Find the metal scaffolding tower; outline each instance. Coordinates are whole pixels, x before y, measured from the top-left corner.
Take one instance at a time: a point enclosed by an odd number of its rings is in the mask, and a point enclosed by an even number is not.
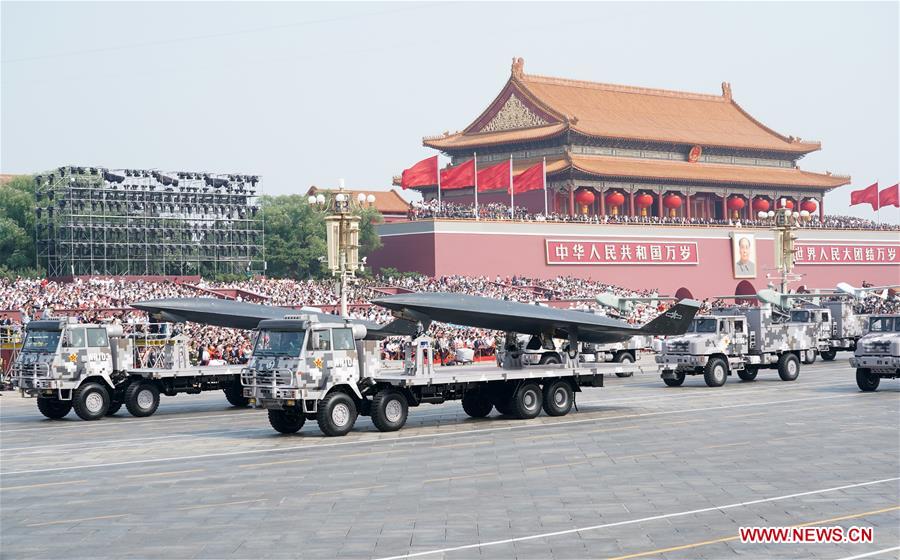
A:
[[[259,273],[265,270],[263,221],[257,203],[258,176],[238,174],[220,174],[147,170],[112,170],[94,167],[67,166],[36,177],[35,237],[37,242],[38,265],[45,268],[49,277],[100,275],[174,276]]]

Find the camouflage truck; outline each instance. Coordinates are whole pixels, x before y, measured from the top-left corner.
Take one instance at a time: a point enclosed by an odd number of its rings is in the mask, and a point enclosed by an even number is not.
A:
[[[831,331],[824,340],[826,348],[822,349],[820,353],[823,360],[828,361],[834,360],[838,351],[855,351],[860,338],[865,335],[869,319],[868,315],[856,313],[853,302],[840,300],[822,302],[822,306],[830,311],[830,323]]]
[[[859,339],[853,356],[850,360],[850,365],[856,369],[856,378],[858,387],[863,391],[876,391],[882,379],[894,379],[900,377],[900,315],[873,315],[869,317],[868,333]]]
[[[711,387],[722,386],[730,374],[735,373],[744,381],[754,381],[760,369],[776,369],[783,381],[792,381],[798,378],[801,361],[813,360],[817,350],[818,332],[815,324],[792,322],[788,315],[773,309],[769,304],[761,307],[715,309],[711,314],[695,317],[685,336],[667,337],[656,357],[664,383],[671,387],[682,385],[687,375],[703,375],[707,385]]]
[[[286,434],[299,432],[307,420],[315,421],[326,436],[343,436],[351,430],[360,415],[369,416],[379,431],[396,431],[405,425],[410,407],[461,399],[463,410],[471,417],[487,417],[495,407],[500,413],[526,419],[536,417],[543,410],[550,416],[565,416],[573,406],[575,395],[584,386],[603,387],[602,364],[590,369],[551,364],[536,368],[511,367],[503,370],[491,364],[442,368],[439,372],[434,367],[432,339],[424,334],[404,341],[404,359],[400,368],[386,369],[380,361],[376,341],[366,341],[366,327],[338,318],[323,320],[317,316],[300,314],[282,319],[260,321],[253,357],[241,374],[244,395],[254,407],[266,409],[270,425],[278,432]]]
[[[188,361],[187,339],[180,336],[171,336],[162,329],[126,335],[120,325],[80,324],[74,318],[32,321],[27,325],[24,342],[13,366],[11,374],[13,384],[23,397],[36,397],[38,410],[49,419],[63,418],[73,409],[82,420],[96,420],[116,413],[123,404],[132,415],[140,417],[150,416],[158,409],[160,394],[172,396],[179,393],[195,394],[208,390],[224,390],[227,400],[234,406],[247,406],[241,390],[238,368],[231,366],[192,367]]]

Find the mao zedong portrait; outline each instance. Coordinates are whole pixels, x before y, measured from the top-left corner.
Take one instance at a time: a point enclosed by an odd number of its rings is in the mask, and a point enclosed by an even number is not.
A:
[[[752,244],[750,237],[741,237],[738,242],[738,249],[739,257],[735,264],[735,276],[741,276],[756,277],[756,272]]]

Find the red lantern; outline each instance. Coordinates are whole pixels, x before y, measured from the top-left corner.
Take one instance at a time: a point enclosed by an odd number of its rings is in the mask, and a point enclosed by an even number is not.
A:
[[[606,195],[605,200],[607,204],[612,210],[612,215],[617,215],[618,213],[619,207],[623,204],[625,199],[623,194],[617,191],[611,191]]]
[[[653,203],[653,198],[650,194],[644,193],[639,195],[635,199],[635,205],[641,209],[640,214],[642,216],[647,216],[647,210]]]
[[[595,199],[595,196],[593,192],[589,190],[579,190],[575,196],[575,200],[581,207],[583,214],[587,214],[587,207],[593,203]]]
[[[792,200],[789,199],[780,199],[779,201],[778,208],[785,208],[791,210],[794,208],[794,204]],[[781,202],[782,200],[785,202],[782,206]]]
[[[732,210],[732,218],[736,220],[739,218],[739,212],[745,205],[745,201],[742,197],[738,196],[731,196],[727,201],[727,207]]]
[[[752,207],[754,211],[758,212],[763,211],[768,211],[770,207],[770,204],[768,200],[764,198],[756,197],[753,201]]]
[[[663,203],[665,207],[670,209],[670,216],[675,217],[677,208],[681,207],[682,203],[682,200],[680,196],[675,194],[668,194],[663,199]]]
[[[665,196],[663,200],[664,206],[671,209],[676,209],[682,206],[682,200],[680,196],[675,194],[670,194]]]
[[[808,199],[803,201],[800,206],[801,210],[811,213],[815,212],[817,208],[817,204],[815,200]]]

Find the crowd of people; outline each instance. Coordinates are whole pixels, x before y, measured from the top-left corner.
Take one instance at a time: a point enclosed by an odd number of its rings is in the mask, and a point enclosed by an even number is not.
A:
[[[239,294],[234,298],[287,307],[312,307],[334,311],[339,303],[335,282],[328,280],[302,280],[257,278],[234,282],[201,281],[197,285],[164,281],[128,281],[120,279],[92,279],[63,283],[40,279],[19,278],[14,280],[0,279],[0,325],[25,325],[31,320],[67,315],[76,317],[83,323],[111,321],[133,330],[148,321],[145,313],[129,308],[128,303],[147,299],[185,297],[220,297],[214,290],[226,290]],[[393,320],[390,311],[369,303],[374,298],[396,292],[447,292],[476,295],[531,304],[551,304],[557,307],[583,310],[622,319],[632,324],[643,324],[667,309],[668,303],[661,300],[636,302],[624,311],[599,305],[594,297],[605,292],[620,297],[656,297],[659,293],[649,290],[637,291],[597,281],[563,276],[547,279],[514,276],[493,278],[460,276],[433,277],[406,275],[399,277],[377,277],[360,280],[353,285],[348,300],[351,317],[381,323]],[[188,336],[192,361],[198,365],[247,363],[252,351],[252,332],[190,323],[176,326],[174,332]],[[476,357],[493,355],[501,334],[490,330],[433,323],[431,327],[436,356],[443,361],[452,360],[458,349],[472,349]],[[872,295],[857,303],[857,313],[900,313],[900,300]],[[390,338],[382,342],[382,356],[389,359],[401,359],[402,339]],[[704,301],[704,308],[734,304],[733,300]]]
[[[748,219],[724,219],[675,216],[643,216],[582,214],[570,215],[566,213],[531,213],[524,207],[516,206],[514,217],[511,217],[509,205],[502,203],[479,204],[477,214],[479,219],[501,221],[507,220],[534,222],[552,222],[627,225],[717,226],[736,227],[771,227],[770,220]],[[849,216],[827,215],[822,220],[817,213],[811,213],[808,220],[802,220],[798,223],[800,228],[827,229],[877,230],[895,231],[900,230],[899,224]],[[414,202],[408,214],[410,220],[435,218],[456,219],[476,219],[475,205],[443,201],[439,205],[436,200],[425,202]]]

